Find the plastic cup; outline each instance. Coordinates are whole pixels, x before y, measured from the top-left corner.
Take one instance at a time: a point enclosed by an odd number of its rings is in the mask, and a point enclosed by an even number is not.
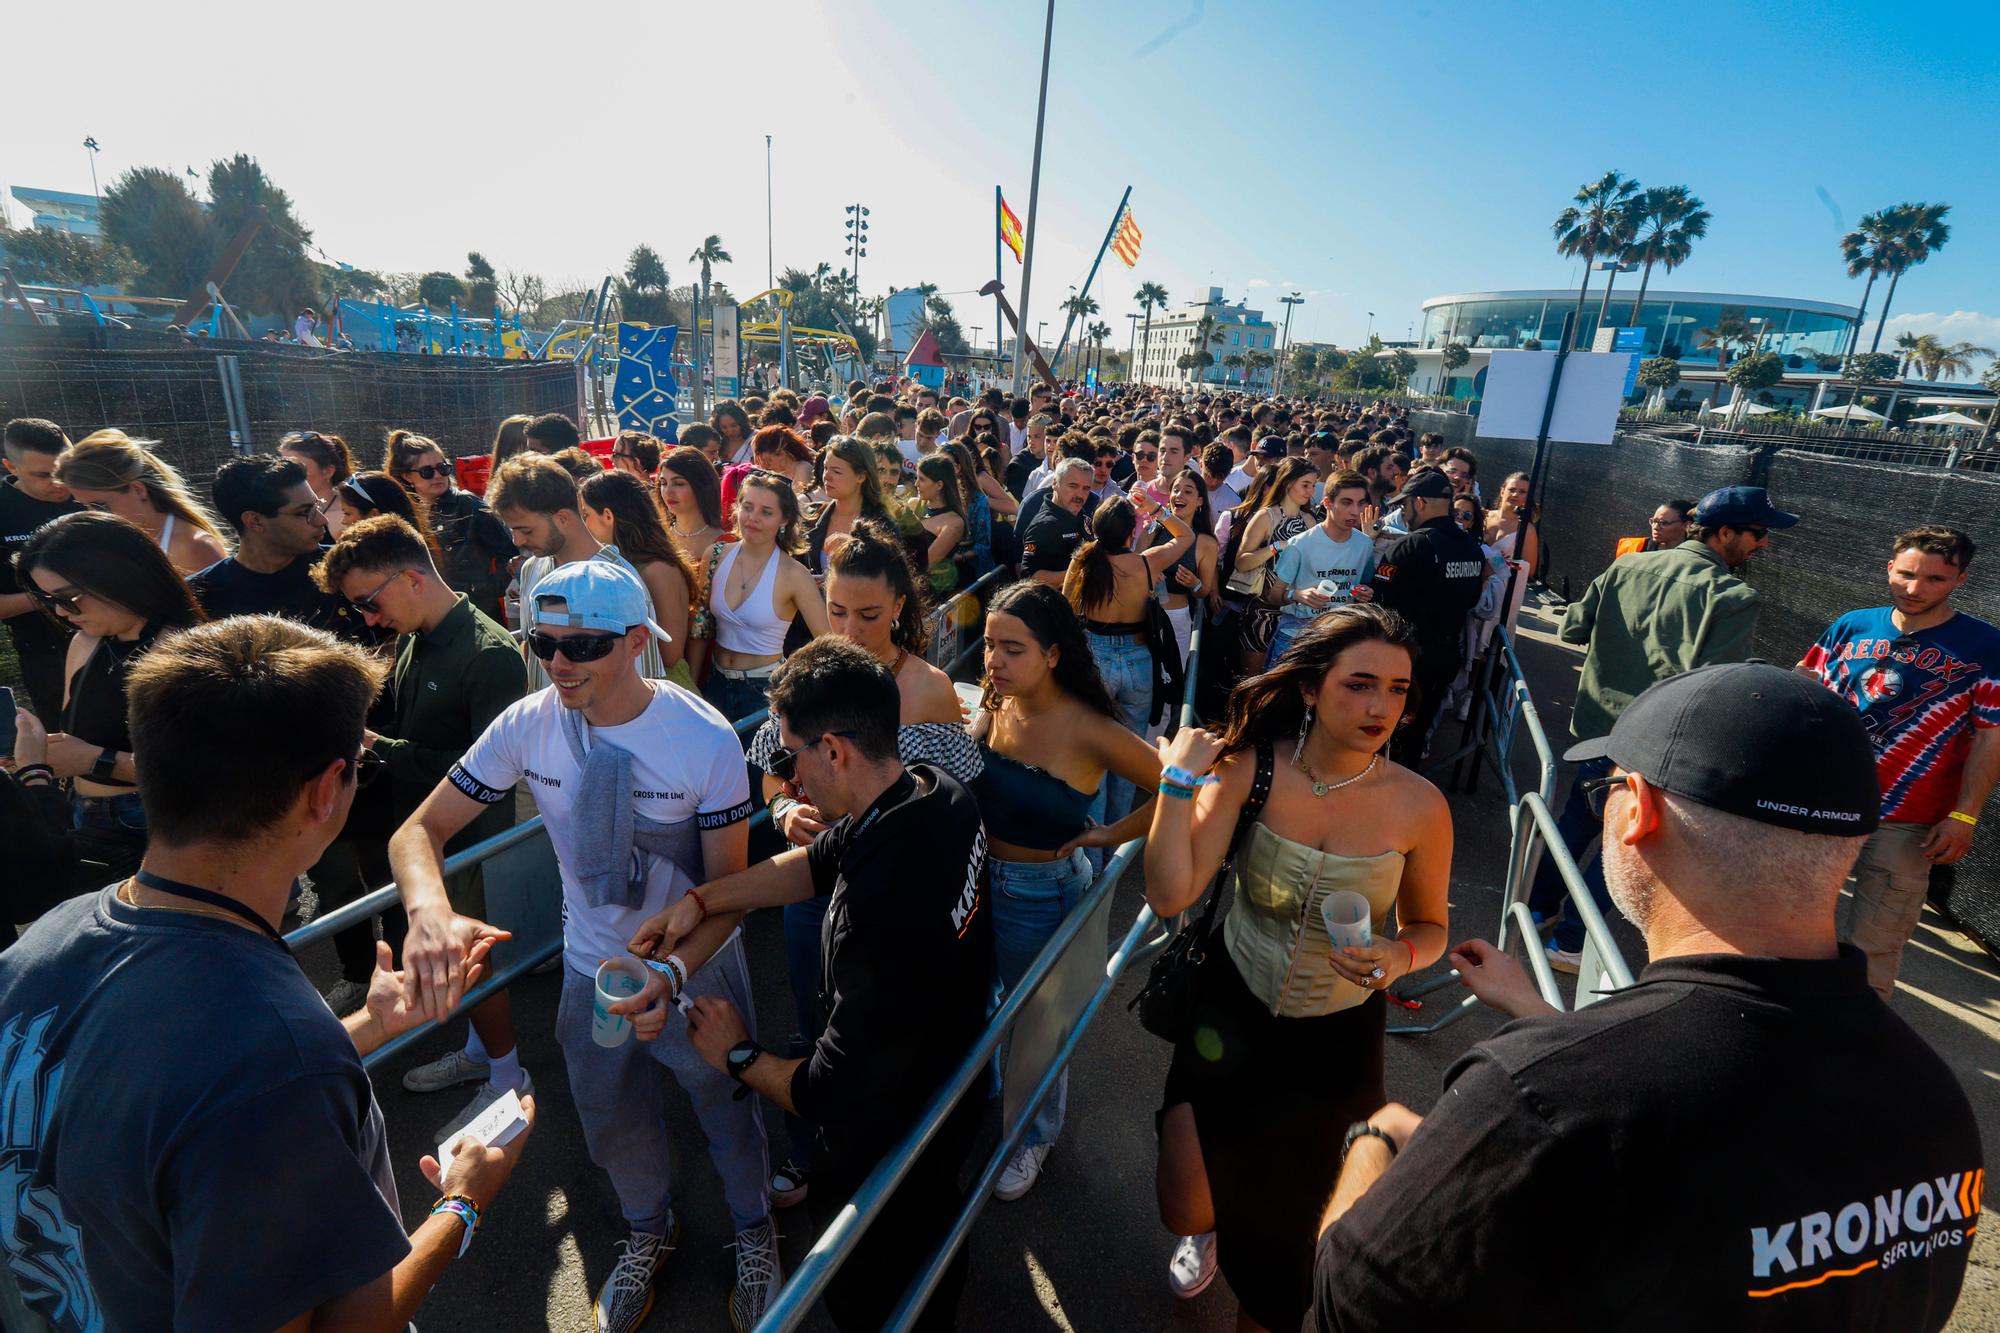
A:
[[[626,1016],[609,1012],[610,1004],[638,994],[644,988],[646,979],[643,966],[636,959],[612,959],[601,964],[596,974],[592,1029],[593,1040],[600,1046],[609,1048],[620,1046],[631,1037],[632,1024]]]
[[[954,682],[954,690],[959,700],[962,711],[968,719],[977,712],[980,707],[983,696],[983,689],[978,683]]]
[[[1322,901],[1320,910],[1330,942],[1334,948],[1364,948],[1372,945],[1372,908],[1365,897],[1355,891],[1341,890],[1328,894]]]
[[[1317,586],[1318,591],[1323,595],[1336,601],[1346,600],[1342,595],[1340,584],[1332,579],[1322,579]]]

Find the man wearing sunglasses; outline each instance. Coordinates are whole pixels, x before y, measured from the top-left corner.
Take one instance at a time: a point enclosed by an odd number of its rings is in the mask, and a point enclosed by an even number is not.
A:
[[[694,1001],[687,1034],[702,1058],[749,1089],[817,1125],[819,1136],[810,1199],[818,1225],[826,1226],[912,1124],[982,1028],[992,969],[983,832],[977,805],[963,786],[933,765],[904,766],[897,749],[899,697],[888,667],[848,639],[818,638],[786,660],[773,678],[770,699],[782,746],[768,767],[773,776],[796,785],[831,824],[812,843],[700,888],[641,925],[629,943],[644,960],[669,956],[699,970],[746,910],[826,897],[824,1031],[804,1060],[764,1051],[728,999],[711,995]],[[981,1115],[980,1099],[968,1097],[827,1288],[826,1307],[841,1330],[879,1330],[958,1207],[957,1173]],[[961,1249],[918,1327],[951,1327],[968,1266]],[[666,999],[673,980],[657,976],[633,1008]],[[634,1022],[643,1038],[656,1037],[660,1022],[642,1015]]]
[[[1633,554],[1614,561],[1567,610],[1560,632],[1561,640],[1586,647],[1571,723],[1572,734],[1580,743],[1606,736],[1627,704],[1658,681],[1706,665],[1747,660],[1760,604],[1759,594],[1738,574],[1768,544],[1770,531],[1791,528],[1799,517],[1775,508],[1763,487],[1731,486],[1709,492],[1698,504],[1688,540],[1671,549]],[[1580,764],[1558,822],[1566,845],[1581,866],[1600,909],[1608,911],[1601,861],[1584,853],[1600,827],[1581,795],[1586,784],[1609,771],[1602,761]],[[1581,922],[1566,914],[1546,947],[1551,967],[1574,974],[1584,934]],[[1543,860],[1529,903],[1538,920],[1550,922],[1561,906],[1562,884],[1549,859]]]
[[[778,1260],[766,1191],[770,1167],[760,1111],[674,1031],[667,1040],[600,1047],[591,1034],[596,970],[604,960],[625,956],[628,942],[646,921],[706,882],[746,866],[751,802],[742,748],[731,726],[706,702],[670,682],[645,679],[639,668],[650,638],[662,638],[645,584],[627,566],[581,559],[552,569],[535,588],[528,611],[527,647],[545,667],[552,684],[505,709],[479,736],[391,841],[391,863],[411,919],[405,953],[427,1013],[442,1014],[458,1002],[451,969],[484,925],[454,911],[440,872],[445,845],[490,806],[513,800],[516,783],[527,780],[559,862],[563,908],[563,990],[555,1029],[591,1159],[608,1173],[629,1231],[596,1298],[597,1328],[621,1333],[639,1327],[652,1307],[656,1273],[679,1243],[667,1081],[671,1077],[692,1101],[733,1218],[738,1282],[730,1304],[739,1329],[753,1327],[779,1282]],[[754,1013],[742,943],[732,933],[709,966],[689,982],[689,994],[720,997],[746,1015]],[[684,1022],[678,1011],[651,1016],[671,1030]]]
[[[312,570],[322,556],[327,531],[324,513],[301,464],[287,457],[259,455],[233,459],[218,468],[211,488],[216,509],[238,535],[237,552],[189,577],[188,586],[210,619],[259,614],[281,615],[358,642],[370,642],[374,635],[344,598],[321,589],[314,581]]]
[[[61,516],[84,509],[55,476],[56,461],[70,442],[58,424],[37,417],[8,420],[0,434],[0,451],[7,476],[0,483],[0,614],[20,665],[20,671],[36,716],[55,725],[62,714],[65,678],[64,663],[70,635],[58,617],[43,614],[14,572],[13,559],[39,528]]]
[[[1894,538],[1887,572],[1891,605],[1850,612],[1834,622],[1807,651],[1798,668],[1848,701],[1860,712],[1874,745],[1881,793],[1881,824],[1855,863],[1853,895],[1843,905],[1842,937],[1867,953],[1870,984],[1886,999],[1892,994],[1903,948],[1921,916],[1933,865],[1954,865],[1970,851],[1981,814],[2000,776],[2000,629],[1951,605],[1953,594],[1965,583],[1976,548],[1970,536],[1951,528],[1924,525]]]

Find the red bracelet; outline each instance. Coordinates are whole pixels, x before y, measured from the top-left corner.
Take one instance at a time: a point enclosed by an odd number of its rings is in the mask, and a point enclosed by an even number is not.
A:
[[[694,899],[701,911],[701,921],[705,921],[710,912],[704,900],[695,887],[689,887],[686,892],[688,896]]]
[[[1401,941],[1409,948],[1411,960],[1411,965],[1410,972],[1412,973],[1417,970],[1416,957],[1413,943],[1404,937]]]

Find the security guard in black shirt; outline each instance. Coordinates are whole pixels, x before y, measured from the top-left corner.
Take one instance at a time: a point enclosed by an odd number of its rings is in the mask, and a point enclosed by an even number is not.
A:
[[[1449,685],[1463,665],[1463,632],[1467,617],[1479,599],[1489,569],[1480,543],[1450,520],[1453,484],[1441,471],[1420,468],[1388,504],[1401,506],[1409,532],[1382,553],[1371,581],[1375,602],[1399,613],[1412,625],[1420,648],[1413,681],[1417,704],[1392,744],[1392,758],[1414,769],[1423,756],[1430,728]]]

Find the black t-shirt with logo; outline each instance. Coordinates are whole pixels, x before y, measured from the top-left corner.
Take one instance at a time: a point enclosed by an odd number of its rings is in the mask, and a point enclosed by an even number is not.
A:
[[[84,509],[76,501],[52,502],[40,500],[25,493],[11,476],[0,483],[0,595],[24,591],[14,569],[14,559],[40,527],[57,518]],[[69,632],[41,610],[33,609],[4,620],[19,653],[59,651],[69,638]]]
[[[362,644],[372,643],[378,638],[343,597],[320,590],[310,572],[327,548],[301,555],[278,572],[266,574],[251,569],[230,556],[190,576],[187,584],[211,620],[242,615],[270,614],[284,616]]]
[[[1436,1108],[1388,1171],[1318,1242],[1314,1326],[1326,1333],[1408,1333],[1416,1329],[1672,1331],[1719,1329],[1919,1333],[1946,1325],[1963,1281],[1983,1191],[1982,1145],[1968,1099],[1946,1063],[1867,987],[1864,956],[1847,946],[1836,959],[1818,961],[1709,955],[1651,964],[1634,987],[1575,1013],[1514,1022],[1453,1065]]]
[[[986,901],[985,838],[976,801],[962,784],[931,765],[912,765],[865,813],[843,817],[815,838],[807,854],[816,892],[831,899],[822,927],[821,1004],[827,1024],[810,1057],[794,1073],[790,1092],[801,1115],[820,1126],[829,1149],[853,1162],[879,1156],[899,1139],[975,1041],[984,1024],[991,982],[991,926]]]
[[[1417,671],[1432,676],[1455,674],[1463,658],[1462,635],[1467,615],[1478,602],[1489,570],[1480,543],[1445,516],[1427,521],[1392,544],[1381,554],[1371,581],[1377,603],[1395,611],[1411,623],[1422,655]]]
[[[1024,575],[1040,571],[1065,571],[1085,535],[1084,518],[1054,503],[1045,503],[1033,516],[1021,534],[1021,564]]]

